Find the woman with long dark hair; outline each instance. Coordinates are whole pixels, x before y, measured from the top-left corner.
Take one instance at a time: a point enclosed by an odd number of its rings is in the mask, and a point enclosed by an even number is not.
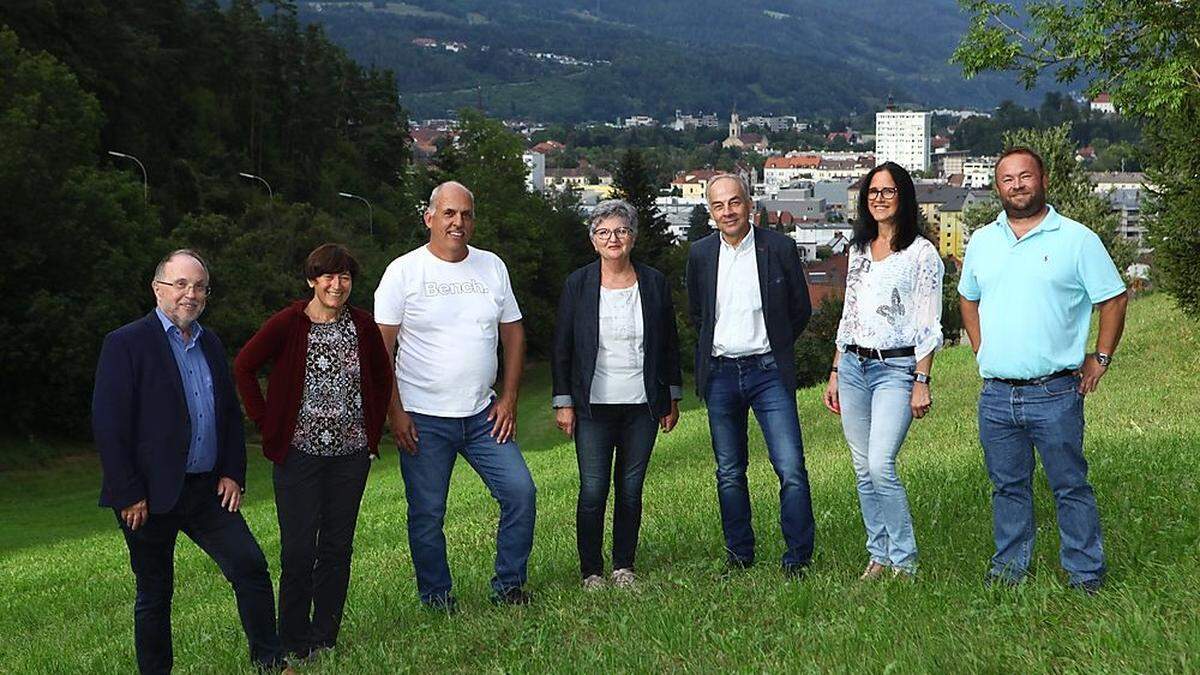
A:
[[[870,560],[860,578],[867,581],[882,576],[890,569],[895,577],[910,577],[916,572],[917,548],[906,492],[895,470],[896,458],[913,418],[920,419],[931,410],[930,372],[935,351],[942,345],[941,321],[943,264],[934,245],[921,234],[914,184],[905,168],[888,161],[872,170],[865,178],[858,198],[858,216],[849,252],[846,293],[830,378],[822,400],[829,410],[841,416],[844,433],[851,450]]]

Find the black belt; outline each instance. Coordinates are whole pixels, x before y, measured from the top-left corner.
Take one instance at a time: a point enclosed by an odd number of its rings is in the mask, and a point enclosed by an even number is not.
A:
[[[860,347],[856,345],[847,345],[845,350],[856,354],[865,358],[871,358],[881,360],[888,358],[908,356],[915,356],[915,347],[904,347],[880,350]]]
[[[1045,376],[1028,379],[990,378],[995,381],[1004,383],[1014,387],[1019,386],[1027,386],[1040,385],[1045,383],[1062,377],[1073,376],[1076,374],[1076,370],[1066,369]]]

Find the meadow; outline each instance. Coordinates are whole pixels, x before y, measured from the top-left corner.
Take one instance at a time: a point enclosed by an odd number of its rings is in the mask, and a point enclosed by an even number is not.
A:
[[[1101,513],[1111,574],[1102,593],[1094,598],[1069,590],[1058,562],[1053,500],[1040,472],[1036,484],[1038,539],[1031,581],[1018,589],[986,589],[981,582],[991,551],[990,491],[976,434],[975,405],[980,384],[969,348],[949,347],[935,361],[934,410],[914,425],[900,459],[921,552],[916,581],[861,583],[856,578],[867,560],[851,465],[838,420],[821,407],[819,387],[797,393],[817,522],[817,553],[811,573],[800,582],[786,582],[779,570],[778,486],[756,428],[752,429],[750,477],[760,564],[744,572],[726,573],[705,413],[690,394],[678,429],[659,439],[647,479],[637,590],[581,591],[575,547],[574,506],[578,481],[573,449],[552,427],[546,368],[532,368],[523,393],[520,438],[539,491],[537,528],[528,587],[536,597],[528,607],[495,608],[488,601],[497,510],[478,477],[461,461],[455,471],[447,516],[447,539],[460,612],[452,617],[423,611],[418,604],[405,531],[405,502],[395,447],[388,446],[372,469],[359,521],[349,599],[338,649],[299,668],[306,673],[438,672],[770,671],[805,672],[1194,672],[1200,669],[1200,543],[1200,332],[1161,295],[1132,302],[1126,335],[1113,368],[1087,402],[1087,452]],[[96,507],[99,462],[87,455],[39,468],[0,473],[0,672],[128,673],[135,670],[132,633],[133,576],[112,513]],[[174,630],[176,669],[182,673],[251,672],[231,591],[213,563],[183,536],[177,548]],[[268,464],[253,446],[244,513],[278,576],[278,534]]]

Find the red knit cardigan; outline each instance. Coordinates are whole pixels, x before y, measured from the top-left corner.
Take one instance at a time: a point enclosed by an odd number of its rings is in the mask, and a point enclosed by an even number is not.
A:
[[[289,454],[303,392],[310,320],[303,310],[310,300],[299,300],[269,318],[254,336],[241,349],[234,362],[234,377],[247,415],[261,432],[263,455],[281,465]],[[356,329],[364,422],[371,454],[378,455],[378,447],[392,391],[392,369],[382,337],[371,314],[358,308],[347,306]],[[268,361],[273,364],[268,380],[267,396],[264,400],[257,377],[259,371]]]

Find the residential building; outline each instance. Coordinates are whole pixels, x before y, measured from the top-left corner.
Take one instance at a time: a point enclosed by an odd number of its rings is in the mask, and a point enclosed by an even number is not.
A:
[[[1112,210],[1117,214],[1118,220],[1117,232],[1124,238],[1140,245],[1144,240],[1147,230],[1142,221],[1140,208],[1142,197],[1142,188],[1119,187],[1110,191],[1107,196]]]
[[[562,190],[571,188],[581,190],[588,187],[607,186],[612,185],[612,175],[608,171],[592,166],[585,160],[580,160],[578,168],[548,168],[545,172],[546,189]]]
[[[1104,195],[1115,189],[1139,189],[1147,186],[1146,175],[1142,172],[1089,172],[1088,176],[1089,182],[1093,185],[1093,189],[1096,194]]]
[[[687,114],[683,114],[678,108],[675,112],[675,119],[671,126],[674,130],[681,131],[692,128],[707,128],[719,126],[719,122],[715,113],[707,113],[701,112],[697,115]]]
[[[972,157],[964,161],[962,171],[964,177],[962,186],[969,188],[985,188],[992,185],[994,177],[996,157]]]
[[[522,154],[522,160],[526,168],[526,185],[527,191],[534,192],[542,192],[545,188],[545,179],[546,175],[545,158],[544,154],[532,151],[528,151]]]
[[[932,167],[934,175],[944,178],[951,175],[964,173],[964,165],[968,157],[968,152],[964,150],[946,150],[937,152],[932,155]]]
[[[811,179],[813,170],[820,166],[822,159],[821,155],[811,154],[767,158],[763,172],[765,185],[772,187],[778,187],[790,184],[799,179],[807,178]]]
[[[546,140],[534,145],[530,150],[541,154],[546,155],[561,151],[566,147],[563,143],[553,140]]]
[[[728,172],[708,168],[703,169],[694,169],[677,173],[670,186],[672,192],[679,191],[679,196],[687,200],[697,200],[697,203],[706,203],[706,192],[709,181],[714,177]],[[738,162],[733,172],[741,176],[750,186],[756,182],[756,172],[752,167],[743,162]]]
[[[844,298],[848,268],[848,256],[845,251],[848,241],[843,238],[836,242],[836,248],[841,248],[835,254],[823,260],[818,260],[811,258],[804,264],[811,305],[817,311],[827,299],[840,300]]]
[[[639,127],[653,127],[658,126],[657,121],[652,117],[641,115],[637,115],[625,118],[624,117],[623,124],[624,128]]]
[[[876,158],[879,163],[893,161],[911,172],[919,171],[926,172],[931,169],[931,116],[930,112],[904,111],[897,111],[889,104],[889,109],[876,114]]]
[[[745,123],[763,128],[776,133],[794,129],[802,130],[808,126],[798,121],[797,117],[792,115],[770,116],[760,116],[747,116]]]
[[[1095,112],[1099,112],[1105,114],[1114,114],[1117,112],[1109,94],[1106,92],[1101,92],[1095,98],[1090,101],[1090,109]]]

